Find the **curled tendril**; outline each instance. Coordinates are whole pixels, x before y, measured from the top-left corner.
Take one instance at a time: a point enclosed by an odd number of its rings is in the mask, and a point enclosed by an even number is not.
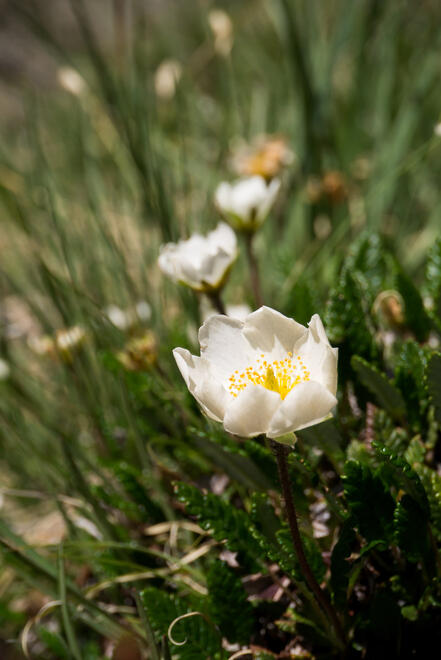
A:
[[[184,619],[195,616],[200,616],[206,619],[205,615],[200,612],[197,611],[193,612],[187,613],[178,617],[171,622],[168,629],[167,634],[169,641],[178,646],[184,646],[187,642],[187,638],[180,642],[175,640],[172,636],[172,630],[177,623]]]
[[[250,655],[254,657],[251,649],[243,649],[236,652],[231,656],[227,659],[230,660],[235,660],[235,659],[245,655]]]
[[[62,600],[55,600],[49,602],[42,606],[36,615],[28,620],[23,629],[21,635],[21,645],[23,653],[26,658],[30,660],[30,657],[28,647],[28,642],[29,636],[31,629],[34,625],[39,623],[42,618],[48,613],[57,607],[62,605]]]

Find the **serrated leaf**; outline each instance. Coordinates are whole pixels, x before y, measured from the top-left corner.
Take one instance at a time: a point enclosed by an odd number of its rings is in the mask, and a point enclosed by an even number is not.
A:
[[[331,343],[341,345],[345,344],[349,350],[349,354],[357,353],[368,360],[374,359],[379,355],[375,344],[373,332],[368,319],[368,311],[364,305],[365,293],[360,282],[350,268],[345,267],[342,272],[338,286],[331,293],[326,313],[326,326]]]
[[[301,534],[304,549],[307,560],[316,579],[320,583],[324,579],[326,568],[319,548],[315,539],[305,535]],[[281,547],[285,553],[290,559],[292,563],[298,579],[305,580],[297,556],[295,552],[292,538],[289,529],[284,526],[275,534]]]
[[[177,618],[194,611],[198,611],[202,614],[180,620],[173,628],[172,637],[179,644],[169,643],[174,658],[176,656],[184,660],[200,660],[200,658],[214,658],[220,650],[221,639],[214,626],[208,619],[200,603],[193,604],[175,595],[172,595],[161,589],[153,587],[149,587],[140,593],[141,602],[147,613],[158,643],[160,645],[162,637],[168,633],[169,627]],[[178,645],[186,640],[185,644]]]
[[[417,340],[422,342],[426,340],[432,326],[430,317],[427,315],[421,295],[411,278],[399,267],[397,267],[396,282],[396,288],[403,298],[405,305],[405,323],[414,333]]]
[[[356,540],[356,535],[353,527],[353,523],[352,519],[348,519],[344,523],[341,528],[338,540],[333,549],[331,557],[331,575],[330,584],[332,591],[333,599],[337,606],[343,608],[346,602],[347,591],[348,587],[351,565],[348,559],[351,554],[353,548]]]
[[[403,420],[406,412],[406,404],[400,392],[391,381],[374,366],[362,358],[357,355],[352,357],[351,362],[352,367],[359,377],[362,384],[371,392],[379,406],[383,408],[393,417],[398,420]]]
[[[417,342],[409,340],[404,343],[400,349],[396,363],[394,380],[396,385],[406,402],[406,407],[407,415],[411,423],[416,423],[421,427],[426,417],[428,402],[428,398],[427,391],[425,387],[424,376],[428,360],[427,349],[420,346]]]
[[[389,475],[388,482],[392,485],[394,482],[397,487],[402,489],[414,498],[419,504],[423,511],[428,513],[429,507],[426,493],[424,487],[418,474],[409,464],[405,459],[397,454],[376,439],[371,443],[378,457],[381,458],[385,465],[389,470]]]
[[[433,300],[433,310],[437,317],[441,320],[441,238],[438,238],[430,251],[427,262],[426,275],[427,288],[429,293]]]
[[[253,610],[240,579],[233,570],[225,562],[215,561],[210,567],[207,574],[207,584],[209,592],[210,604],[209,609],[212,620],[218,625],[223,635],[232,643],[249,644],[253,623]]]
[[[394,515],[394,534],[395,540],[404,555],[409,561],[416,562],[424,558],[427,554],[429,547],[429,539],[428,534],[427,519],[424,512],[416,501],[410,496],[405,494],[398,503]]]
[[[345,453],[343,449],[343,441],[337,428],[333,420],[328,420],[321,423],[302,430],[297,433],[307,446],[316,447],[322,450],[332,463],[338,472],[345,459]]]
[[[362,535],[369,541],[389,539],[392,533],[392,529],[394,506],[394,500],[379,477],[372,471],[368,465],[353,461],[348,461],[345,466],[345,471],[343,479],[345,496],[357,527]]]
[[[178,483],[176,489],[178,499],[185,504],[187,513],[196,517],[203,529],[211,531],[215,539],[219,541],[226,541],[227,547],[232,551],[239,551],[252,562],[261,554],[260,547],[254,539],[251,529],[253,525],[251,519],[245,511],[236,508],[213,493],[203,493],[195,487],[188,484]]]
[[[427,365],[426,372],[426,380],[430,399],[433,406],[434,406],[436,420],[441,426],[441,353],[435,353],[430,359]]]

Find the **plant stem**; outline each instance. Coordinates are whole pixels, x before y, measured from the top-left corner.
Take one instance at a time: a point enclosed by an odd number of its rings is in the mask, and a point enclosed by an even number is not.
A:
[[[336,633],[345,647],[346,645],[346,639],[338,616],[327,596],[321,588],[313,574],[306,557],[298,526],[296,512],[289,478],[287,456],[289,452],[289,448],[276,441],[272,441],[272,448],[276,457],[280,482],[281,484],[286,513],[290,529],[294,547],[302,572],[307,582],[318,602],[328,616],[333,626]]]
[[[253,243],[254,233],[250,232],[244,234],[246,250],[250,273],[251,286],[257,307],[261,307],[263,304],[263,300],[258,263],[253,248]]]
[[[225,306],[222,300],[219,290],[208,292],[207,295],[212,304],[219,313],[219,314],[226,315],[226,311]]]

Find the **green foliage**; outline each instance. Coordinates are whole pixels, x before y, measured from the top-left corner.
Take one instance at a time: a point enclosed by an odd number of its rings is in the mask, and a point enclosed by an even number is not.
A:
[[[396,281],[396,288],[403,298],[405,306],[405,322],[408,328],[412,330],[417,340],[421,342],[425,341],[429,334],[432,325],[430,317],[426,313],[422,297],[418,289],[415,285],[412,280],[401,268],[397,268]]]
[[[367,541],[381,540],[387,541],[391,538],[394,507],[394,501],[381,479],[368,465],[353,461],[348,461],[345,466],[343,481],[345,497],[357,528]]]
[[[203,493],[193,486],[180,482],[176,487],[177,499],[185,505],[187,513],[195,517],[202,528],[211,532],[216,540],[225,541],[228,548],[234,552],[239,552],[253,563],[255,558],[259,556],[259,548],[253,537],[252,531],[253,525],[247,513],[211,493]]]
[[[361,382],[370,392],[375,397],[376,403],[386,410],[395,419],[402,420],[405,414],[405,402],[399,390],[374,366],[359,356],[353,356],[351,360],[351,366],[357,374]]]
[[[438,237],[431,249],[428,255],[426,270],[426,280],[428,292],[432,298],[433,302],[433,310],[440,321],[441,319],[441,238]]]
[[[425,386],[425,371],[427,366],[428,354],[427,350],[414,341],[409,340],[403,343],[397,358],[395,370],[395,384],[400,391],[406,403],[406,415],[410,422],[416,425],[420,428],[424,428],[425,417],[427,413],[428,400],[427,393]]]
[[[427,495],[417,472],[409,464],[406,460],[387,447],[383,445],[378,441],[374,441],[373,445],[378,457],[382,462],[382,475],[390,485],[394,484],[397,489],[402,489],[414,498],[424,512],[428,513],[428,506]]]
[[[365,296],[362,282],[358,279],[356,274],[346,267],[341,274],[338,287],[331,291],[326,317],[326,326],[332,343],[344,348],[343,356],[356,353],[367,360],[375,360],[378,354],[378,350],[375,344],[372,329],[368,321],[368,311],[364,302]]]
[[[427,364],[426,372],[427,386],[430,400],[435,409],[435,414],[436,420],[440,426],[441,424],[441,353],[434,353]]]
[[[333,599],[338,608],[344,608],[347,598],[347,594],[351,565],[348,560],[351,554],[356,541],[356,535],[354,529],[354,521],[350,518],[343,523],[341,528],[339,537],[332,551],[331,560],[331,575],[330,584],[332,591]]]
[[[217,658],[220,651],[220,636],[214,625],[209,619],[205,612],[193,609],[189,603],[175,595],[171,595],[158,588],[150,587],[140,593],[141,601],[148,615],[158,642],[164,635],[168,637],[172,653],[183,660],[198,660],[202,657],[209,659]],[[198,612],[190,617],[175,621],[180,617],[193,612]],[[170,631],[170,626],[175,622]]]
[[[223,635],[232,643],[248,644],[254,624],[252,607],[248,600],[240,578],[225,562],[215,561],[210,567],[207,573],[207,583],[209,591],[210,603],[209,609],[212,620],[218,625]]]
[[[429,546],[429,541],[427,523],[427,519],[425,513],[416,501],[410,496],[406,494],[400,500],[397,504],[394,516],[394,532],[395,540],[406,558],[414,562],[424,559],[427,554]]]

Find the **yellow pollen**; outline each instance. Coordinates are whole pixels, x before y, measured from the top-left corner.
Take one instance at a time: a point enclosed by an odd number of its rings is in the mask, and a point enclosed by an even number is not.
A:
[[[260,385],[271,391],[277,392],[283,400],[295,386],[302,382],[306,382],[310,380],[310,374],[299,355],[295,362],[291,353],[289,351],[286,358],[278,360],[275,360],[270,363],[266,360],[260,361],[264,356],[262,353],[256,361],[256,364],[248,366],[241,374],[236,370],[229,378],[229,390],[233,397],[237,397],[239,393],[245,389],[249,384]]]

